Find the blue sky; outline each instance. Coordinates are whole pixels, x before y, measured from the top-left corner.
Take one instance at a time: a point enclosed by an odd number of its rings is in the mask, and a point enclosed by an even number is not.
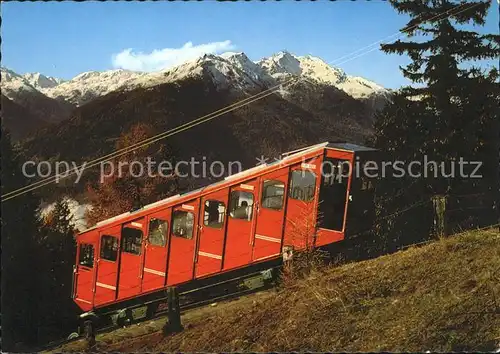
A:
[[[298,2],[292,1],[219,3],[211,1],[190,2],[11,2],[2,4],[2,65],[19,73],[34,72],[69,79],[84,71],[114,69],[113,60],[115,55],[129,49],[134,53],[149,54],[155,50],[157,55],[183,55],[180,49],[188,42],[192,43],[191,53],[208,48],[223,51],[228,48],[232,51],[244,51],[253,61],[285,49],[297,55],[313,54],[345,70],[348,74],[362,76],[390,88],[396,88],[407,83],[397,67],[408,62],[406,58],[382,53],[378,48],[368,53],[358,52],[359,57],[338,59],[373,43],[395,34],[407,23],[407,18],[396,13],[388,3],[380,0],[366,1],[340,1],[333,2]],[[498,4],[494,0],[486,24],[481,32],[498,33]],[[118,64],[145,59],[125,53],[118,57]]]

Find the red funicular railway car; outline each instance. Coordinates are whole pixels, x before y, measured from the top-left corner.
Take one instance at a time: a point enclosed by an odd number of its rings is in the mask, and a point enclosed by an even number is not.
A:
[[[77,236],[77,256],[74,274],[73,300],[85,313],[82,317],[115,311],[139,302],[148,303],[164,295],[164,290],[171,286],[189,286],[194,283],[243,270],[256,265],[266,265],[280,260],[284,252],[303,249],[309,246],[317,247],[326,246],[345,239],[367,227],[373,217],[373,184],[363,174],[355,173],[357,167],[376,157],[376,150],[347,143],[324,143],[283,154],[281,160],[271,164],[261,165],[228,177],[219,182],[188,193],[171,197],[101,222]]]

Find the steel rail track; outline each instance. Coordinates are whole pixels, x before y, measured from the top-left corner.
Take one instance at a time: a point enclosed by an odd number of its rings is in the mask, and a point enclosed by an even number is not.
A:
[[[180,305],[181,315],[188,311],[196,309],[218,301],[231,300],[239,297],[256,293],[273,288],[276,285],[263,283],[263,285],[253,288],[245,289],[196,301],[188,302],[184,304]],[[253,273],[219,282],[198,288],[179,293],[179,297],[197,293],[198,292],[226,284],[238,281],[242,281],[256,277],[263,272],[259,271]],[[38,351],[49,351],[63,345],[82,340],[82,335],[71,339],[62,339],[57,341],[53,341],[45,345],[38,348]],[[168,309],[156,311],[153,316],[148,316],[135,320],[127,325],[143,323],[147,321],[156,320],[166,317],[168,313]],[[96,330],[96,336],[99,334],[103,334],[112,332],[122,327],[118,325],[114,324],[112,325],[104,326]],[[146,302],[140,305],[136,306],[136,308],[144,307],[153,302],[163,303],[168,298],[163,298],[154,301]],[[281,268],[281,265],[273,267],[269,269]],[[107,315],[108,313],[102,314]]]

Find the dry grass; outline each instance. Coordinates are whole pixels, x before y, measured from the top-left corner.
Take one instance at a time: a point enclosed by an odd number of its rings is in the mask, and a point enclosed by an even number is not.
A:
[[[106,345],[102,344],[98,348],[107,351],[159,351],[176,352],[205,351],[214,352],[255,351],[262,352],[313,351],[317,352],[340,351],[490,351],[500,346],[500,233],[496,230],[469,233],[436,242],[420,248],[413,248],[373,260],[320,269],[312,269],[304,279],[295,280],[279,291],[253,301],[214,311],[189,319],[183,319],[186,329],[181,333],[164,338],[156,332],[132,341]]]

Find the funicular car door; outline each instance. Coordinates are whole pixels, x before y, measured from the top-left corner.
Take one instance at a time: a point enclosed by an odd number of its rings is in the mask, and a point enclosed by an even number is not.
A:
[[[124,299],[139,294],[141,291],[143,243],[146,218],[144,217],[123,224],[121,231],[120,264],[120,269],[118,281],[118,299]]]
[[[256,228],[254,237],[253,260],[256,261],[274,256],[279,255],[281,251],[281,247],[284,222],[284,213],[289,170],[287,167],[279,170],[271,172],[259,178],[260,199],[256,207]]]
[[[93,306],[94,288],[95,263],[98,231],[93,231],[82,235],[79,235],[77,241],[77,262],[75,270],[74,288],[74,299],[80,307],[86,311],[90,310]]]
[[[161,288],[165,285],[166,275],[169,235],[169,229],[171,217],[171,208],[156,212],[148,216],[148,233],[145,246],[144,270],[142,284],[142,292],[145,292]]]
[[[258,191],[258,180],[255,179],[236,185],[230,188],[229,204],[228,209],[227,226],[225,248],[223,259],[223,270],[235,268],[249,264],[252,259],[254,224],[254,210],[255,198]]]
[[[285,232],[283,246],[291,246],[297,250],[313,247],[314,236],[316,231],[317,205],[319,185],[319,181],[321,173],[321,167],[322,157],[314,157],[291,167],[289,177],[289,183],[287,201],[287,207],[285,219]]]
[[[326,155],[323,161],[323,165],[319,199],[319,212],[321,216],[315,245],[320,246],[339,241],[344,239],[345,218],[349,201],[349,197],[351,182],[354,176],[351,169],[355,167],[354,162],[354,156],[351,152],[332,150],[327,150]],[[357,220],[357,224],[362,224],[363,220]]]
[[[171,232],[168,260],[167,281],[167,285],[179,284],[191,280],[194,274],[194,261],[196,245],[196,237],[197,219],[199,207],[199,198],[174,207],[172,211]]]
[[[215,192],[203,197],[201,203],[202,209],[200,215],[198,243],[195,267],[195,276],[200,277],[218,272],[222,267],[222,257],[224,245],[224,239],[226,223],[226,209],[228,198],[228,188]]]
[[[96,306],[114,301],[116,298],[117,290],[118,268],[119,258],[118,260],[120,234],[121,230],[121,226],[119,225],[105,229],[104,229],[99,232],[99,252],[97,264],[97,275],[94,301]]]

